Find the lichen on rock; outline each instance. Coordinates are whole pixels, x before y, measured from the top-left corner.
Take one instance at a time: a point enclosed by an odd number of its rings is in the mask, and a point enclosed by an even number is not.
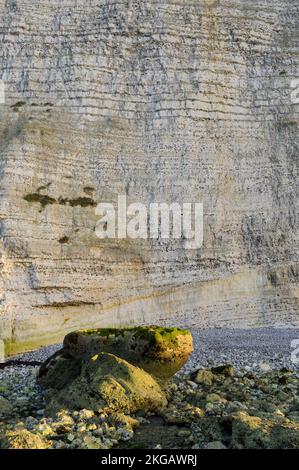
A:
[[[40,382],[46,385],[60,389],[60,383],[66,379],[61,364],[66,363],[71,364],[73,360],[72,369],[76,369],[79,361],[86,361],[92,356],[102,352],[111,353],[148,372],[159,380],[164,382],[170,378],[185,364],[193,350],[192,334],[188,331],[176,328],[164,328],[157,326],[142,326],[129,328],[80,330],[70,333],[64,338],[63,349],[47,360],[40,370]]]
[[[164,407],[167,402],[164,394],[158,383],[145,371],[130,364],[126,361],[111,354],[101,353],[83,362],[80,375],[59,392],[54,392],[53,396],[47,408],[48,412],[52,413],[64,408],[71,409],[81,409],[85,408],[96,411],[103,409],[108,409],[112,411],[131,413],[141,410],[150,411],[157,411]]]
[[[38,376],[39,383],[48,388],[48,412],[53,413],[63,409],[80,409],[84,408],[96,411],[107,408],[111,412],[120,412],[131,413],[139,410],[148,411],[159,411],[168,403],[161,387],[183,366],[193,349],[192,335],[189,331],[176,328],[165,328],[157,326],[141,326],[119,329],[97,329],[76,331],[67,335],[64,340],[63,348],[50,357],[40,368]]]

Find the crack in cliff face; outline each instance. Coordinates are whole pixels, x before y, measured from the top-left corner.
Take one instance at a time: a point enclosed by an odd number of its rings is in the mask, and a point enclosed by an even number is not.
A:
[[[98,302],[99,303],[76,300],[78,301],[73,300],[75,301],[54,302],[50,302],[45,304],[33,305],[33,308],[41,308],[45,307],[50,308],[57,308],[57,309],[65,307],[79,307],[88,305],[89,306],[100,307],[102,303]]]
[[[276,287],[278,286],[282,286],[290,284],[295,286],[298,284],[299,280],[299,265],[298,265],[292,264],[294,265],[278,267],[275,269],[268,272],[268,278],[272,285]]]

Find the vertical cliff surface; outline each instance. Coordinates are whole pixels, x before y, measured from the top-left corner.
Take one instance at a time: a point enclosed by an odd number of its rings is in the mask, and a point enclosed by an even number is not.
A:
[[[299,6],[297,0],[162,0],[150,1],[54,0],[43,2],[24,0],[0,0],[0,76],[5,86],[5,102],[0,105],[0,229],[1,233],[0,332],[8,353],[60,339],[68,331],[81,326],[154,321],[169,319],[199,326],[225,326],[298,325],[298,105],[292,99],[292,86],[298,77],[298,30]],[[204,202],[204,244],[200,250],[185,250],[182,241],[100,240],[95,235],[95,205],[99,202],[115,202],[118,194],[126,194],[129,202]]]

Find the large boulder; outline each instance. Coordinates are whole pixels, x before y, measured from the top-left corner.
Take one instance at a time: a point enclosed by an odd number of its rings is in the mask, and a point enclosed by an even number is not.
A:
[[[165,396],[158,383],[148,373],[120,358],[108,353],[101,353],[83,361],[80,375],[67,385],[60,390],[52,392],[52,398],[46,410],[51,414],[55,413],[61,409],[65,408],[74,410],[79,409],[86,409],[97,411],[104,409],[111,411],[109,412],[119,411],[127,413],[133,413],[140,410],[149,411],[157,411],[163,408],[167,403]]]
[[[155,326],[142,326],[136,327],[119,329],[109,328],[76,331],[69,334],[64,338],[63,348],[47,360],[42,366],[39,373],[39,381],[44,385],[59,389],[63,387],[80,373],[81,363],[93,356],[102,352],[113,354],[146,371],[160,381],[165,381],[172,377],[186,362],[193,350],[192,334],[188,331],[176,328],[166,328]]]
[[[13,431],[7,431],[4,435],[0,436],[0,447],[6,449],[47,449],[51,447],[51,441],[44,440],[40,436],[29,431],[25,429],[20,429]]]

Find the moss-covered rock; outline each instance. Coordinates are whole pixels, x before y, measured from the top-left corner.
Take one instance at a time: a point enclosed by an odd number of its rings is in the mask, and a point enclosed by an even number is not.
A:
[[[83,362],[93,355],[103,352],[113,354],[146,371],[161,381],[168,380],[184,365],[193,350],[192,334],[188,331],[175,328],[166,328],[154,326],[139,326],[141,327],[123,328],[119,329],[107,328],[88,330],[81,330],[70,333],[64,339],[63,349],[47,360],[40,370],[40,379],[43,384],[59,389],[61,384],[65,379],[63,363],[70,365],[72,357],[75,362],[73,368],[77,368],[78,360]],[[55,384],[55,376],[57,379]]]
[[[151,411],[157,411],[163,408],[167,402],[165,396],[158,383],[145,371],[112,354],[102,353],[91,357],[82,364],[81,374],[69,384],[59,391],[52,394],[52,398],[46,410],[52,414],[64,408],[75,410],[85,408],[91,410],[98,411],[103,409],[113,411],[128,413],[133,413],[140,410]]]
[[[81,361],[77,360],[72,357],[64,350],[60,350],[55,353],[40,367],[39,374],[39,383],[48,387],[55,388],[59,391],[61,389],[69,383],[79,375],[81,370]]]

